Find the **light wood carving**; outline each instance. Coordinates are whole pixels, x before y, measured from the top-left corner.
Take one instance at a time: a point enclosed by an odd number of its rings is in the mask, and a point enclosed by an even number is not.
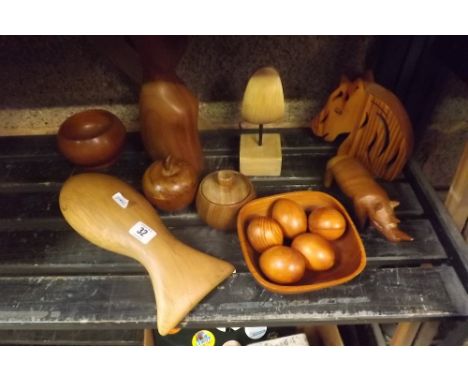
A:
[[[373,178],[369,171],[355,158],[348,156],[335,156],[327,163],[325,177],[325,186],[330,187],[334,178],[344,194],[352,199],[357,217],[362,228],[368,218],[374,227],[384,235],[389,240],[394,242],[414,240],[409,235],[398,229],[398,225],[399,221],[394,214],[394,208],[398,206],[400,202],[390,200],[386,192]]]
[[[264,124],[275,122],[284,117],[285,107],[283,88],[280,76],[277,70],[272,67],[264,67],[257,70],[250,78],[245,89],[242,102],[241,112],[243,120],[251,123],[259,125],[259,132],[258,139],[250,134],[241,134],[239,160],[239,167],[242,174],[250,176],[279,176],[281,172],[282,161],[281,144],[280,134],[268,134],[263,137],[263,130]]]
[[[375,176],[389,181],[394,179],[400,174],[412,151],[413,145],[413,134],[409,118],[403,106],[397,97],[390,91],[369,79],[370,80],[359,79],[351,82],[344,76],[339,86],[330,96],[324,108],[313,120],[311,124],[312,132],[330,142],[335,140],[338,136],[345,133],[349,134],[338,149],[338,155],[348,155],[358,158]]]
[[[263,67],[256,71],[250,78],[246,87],[243,98],[241,111],[243,119],[251,123],[260,124],[264,124],[277,121],[283,117],[285,108],[283,89],[281,79],[277,70],[272,67]]]
[[[86,173],[70,177],[64,184],[59,197],[61,211],[69,224],[82,236],[94,244],[107,250],[130,257],[140,262],[148,271],[155,293],[157,309],[157,325],[160,335],[166,335],[172,329],[213,289],[233,272],[234,268],[231,264],[196,250],[182,243],[172,235],[162,222],[154,209],[146,199],[129,185],[109,175],[90,173]],[[151,230],[155,233],[153,238]]]

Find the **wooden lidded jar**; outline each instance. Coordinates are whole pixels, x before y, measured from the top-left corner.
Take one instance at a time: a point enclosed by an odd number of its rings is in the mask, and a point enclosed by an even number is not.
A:
[[[161,210],[170,212],[186,208],[194,199],[198,184],[198,179],[197,174],[193,166],[184,160],[168,155],[164,161],[157,161],[150,165],[144,174],[142,184],[144,193],[147,199],[155,206]]]
[[[247,177],[236,171],[232,170],[220,170],[209,174],[204,178],[200,184],[197,195],[196,204],[197,211],[202,220],[215,229],[230,230],[235,229],[237,214],[240,208],[246,203],[256,197],[255,191],[252,183]]]

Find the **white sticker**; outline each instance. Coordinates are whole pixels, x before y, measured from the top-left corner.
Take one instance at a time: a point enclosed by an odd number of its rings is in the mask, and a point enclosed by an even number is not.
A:
[[[130,234],[144,244],[148,244],[157,234],[154,230],[142,222],[137,222],[129,231]]]
[[[112,196],[112,198],[119,206],[123,208],[127,208],[129,201],[129,200],[124,197],[119,191]]]
[[[266,334],[267,330],[267,327],[245,327],[244,330],[247,336],[252,339],[258,339],[262,337]]]

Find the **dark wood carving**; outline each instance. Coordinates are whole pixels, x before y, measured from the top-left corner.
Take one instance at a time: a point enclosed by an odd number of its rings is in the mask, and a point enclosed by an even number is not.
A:
[[[170,155],[175,158],[183,159],[194,167],[199,174],[203,168],[203,155],[198,130],[198,100],[177,75],[175,69],[185,50],[185,39],[181,37],[161,36],[144,36],[133,39],[141,57],[145,80],[140,92],[140,119],[142,139],[146,149],[153,160],[163,159]]]

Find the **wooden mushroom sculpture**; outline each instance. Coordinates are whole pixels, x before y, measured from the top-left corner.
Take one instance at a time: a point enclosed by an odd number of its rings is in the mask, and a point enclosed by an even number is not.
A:
[[[256,71],[249,80],[243,96],[241,113],[244,120],[250,123],[259,124],[259,133],[258,138],[253,134],[241,134],[239,161],[240,172],[245,175],[270,176],[278,176],[281,172],[282,159],[280,134],[263,134],[263,130],[264,124],[275,122],[283,118],[285,107],[283,89],[281,79],[277,70],[272,67],[265,67]]]

